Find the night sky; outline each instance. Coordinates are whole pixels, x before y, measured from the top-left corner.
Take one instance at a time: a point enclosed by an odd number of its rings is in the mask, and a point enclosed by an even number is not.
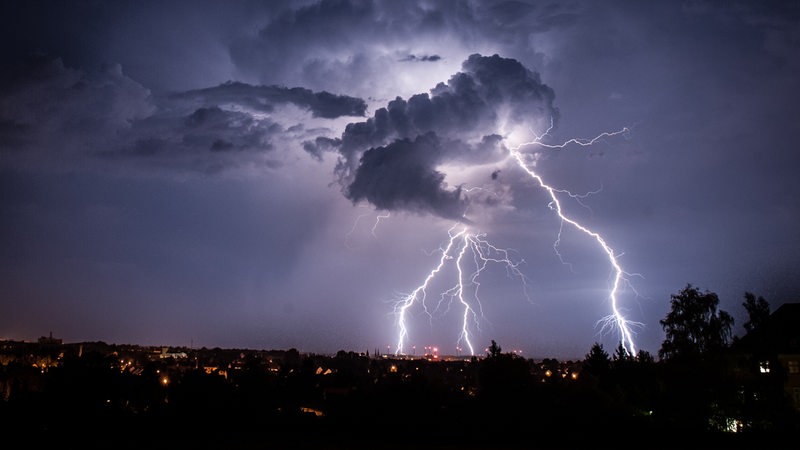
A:
[[[800,178],[796,174],[800,158],[800,4],[796,2],[610,1],[50,1],[12,0],[0,7],[0,339],[31,340],[51,333],[66,342],[97,341],[151,345],[298,350],[305,352],[370,351],[420,353],[434,345],[444,354],[468,353],[467,339],[481,355],[492,340],[527,357],[582,358],[596,341],[612,352],[621,340],[619,330],[601,327],[613,308],[610,292],[616,273],[599,241],[559,218],[551,196],[510,154],[517,150],[528,168],[554,189],[564,214],[603,238],[625,274],[616,297],[617,308],[632,327],[636,348],[656,354],[665,336],[659,322],[669,311],[670,297],[688,284],[719,294],[721,307],[735,317],[735,334],[743,335],[745,291],[766,298],[773,311],[783,303],[800,301]],[[482,262],[479,254],[454,252],[400,321],[398,302],[423,283],[439,262],[450,235],[463,231],[512,263],[488,261],[479,278],[471,275]],[[464,289],[455,291],[460,260]]]

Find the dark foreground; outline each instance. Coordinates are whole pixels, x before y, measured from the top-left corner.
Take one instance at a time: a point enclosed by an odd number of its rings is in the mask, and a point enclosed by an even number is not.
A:
[[[707,363],[659,363],[646,358],[619,358],[599,364],[592,357],[578,363],[547,360],[536,362],[496,351],[481,359],[449,361],[379,358],[341,351],[334,358],[300,354],[295,351],[264,352],[212,349],[183,354],[116,346],[83,344],[72,354],[66,345],[38,349],[25,345],[7,346],[6,363],[0,367],[0,428],[5,442],[22,442],[18,448],[167,450],[184,449],[310,449],[327,450],[364,449],[481,450],[623,448],[678,450],[701,448],[740,449],[785,448],[800,435],[800,415],[784,391],[784,375],[773,371],[768,377],[739,370],[735,359],[720,359]]]
[[[69,406],[47,410],[11,410],[5,405],[0,419],[6,440],[22,442],[29,448],[133,449],[164,450],[187,449],[316,449],[320,450],[375,449],[482,450],[620,448],[679,450],[699,448],[743,449],[784,448],[798,437],[796,433],[773,431],[733,433],[670,427],[644,420],[606,415],[591,416],[580,410],[571,415],[563,413],[548,415],[532,413],[538,405],[515,405],[510,401],[505,405],[488,405],[476,410],[471,404],[463,409],[432,414],[424,408],[417,412],[412,408],[401,407],[393,414],[386,413],[388,404],[337,417],[318,417],[313,414],[260,413],[255,411],[221,409],[211,410],[198,406],[196,411],[138,414],[121,414],[110,411],[71,410]]]

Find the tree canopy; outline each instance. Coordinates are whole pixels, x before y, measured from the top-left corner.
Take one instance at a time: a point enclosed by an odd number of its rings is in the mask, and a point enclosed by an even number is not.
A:
[[[759,326],[762,323],[770,316],[770,307],[768,302],[763,297],[759,296],[758,299],[752,292],[745,292],[744,296],[746,300],[742,303],[748,314],[748,321],[743,324],[745,329],[748,333]]]
[[[734,320],[732,316],[724,310],[718,309],[719,301],[717,294],[709,291],[703,291],[688,283],[681,291],[671,296],[671,310],[660,323],[665,332],[666,336],[659,351],[659,356],[664,359],[685,358],[693,358],[716,352],[727,346],[731,337]]]

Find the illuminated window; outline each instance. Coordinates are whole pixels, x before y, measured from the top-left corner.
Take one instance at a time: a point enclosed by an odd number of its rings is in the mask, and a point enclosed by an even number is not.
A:
[[[761,373],[770,373],[769,361],[761,361],[759,364],[759,368]]]
[[[788,361],[788,372],[791,374],[795,374],[800,373],[800,361],[794,360],[790,360],[792,361]]]

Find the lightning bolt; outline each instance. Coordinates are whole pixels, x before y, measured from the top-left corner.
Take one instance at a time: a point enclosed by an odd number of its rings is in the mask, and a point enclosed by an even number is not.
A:
[[[630,286],[628,278],[631,275],[623,270],[614,251],[598,232],[594,231],[565,214],[559,199],[559,194],[566,195],[576,200],[581,197],[564,190],[557,189],[545,183],[542,177],[530,167],[535,164],[530,164],[525,161],[525,155],[519,150],[524,147],[533,146],[555,149],[561,149],[573,144],[584,146],[589,146],[602,139],[608,137],[627,134],[630,130],[626,127],[614,132],[604,132],[591,139],[582,139],[574,138],[559,144],[546,144],[541,141],[553,128],[552,119],[550,126],[543,134],[538,135],[533,131],[534,139],[509,148],[509,154],[523,171],[537,182],[539,186],[547,192],[550,198],[549,208],[555,211],[561,222],[556,240],[554,244],[554,248],[559,257],[558,249],[564,224],[568,224],[593,239],[606,255],[614,273],[613,280],[608,297],[610,301],[612,313],[607,316],[598,320],[597,324],[601,326],[601,333],[615,328],[619,331],[621,342],[630,355],[636,355],[636,348],[633,338],[634,334],[632,330],[632,326],[641,326],[642,324],[630,321],[620,311],[618,295],[622,284]]]
[[[523,285],[523,292],[527,298],[527,277],[519,270],[519,265],[525,262],[512,259],[511,250],[497,247],[486,240],[485,233],[471,232],[468,226],[461,224],[452,226],[448,231],[449,238],[445,246],[439,248],[440,256],[437,264],[428,274],[422,283],[407,294],[403,295],[395,302],[394,311],[396,315],[399,332],[395,354],[399,355],[404,354],[404,346],[408,337],[407,314],[410,308],[416,303],[420,303],[424,311],[432,322],[435,313],[441,309],[446,314],[453,303],[457,303],[463,308],[461,328],[456,344],[458,349],[463,343],[468,347],[471,355],[475,354],[471,338],[471,328],[480,328],[480,318],[483,317],[479,290],[481,285],[479,279],[481,274],[492,264],[500,264],[505,266],[508,276],[518,277]],[[455,284],[440,294],[439,301],[433,306],[429,306],[427,301],[429,285],[443,269],[451,261],[457,273]],[[474,287],[469,295],[464,287],[469,285]],[[471,253],[471,265],[467,264]],[[471,273],[467,268],[472,266]]]
[[[355,219],[353,224],[349,231],[345,235],[345,243],[349,248],[349,239],[355,232],[361,219],[371,214],[372,213],[365,213],[361,214]],[[381,213],[376,215],[374,224],[371,229],[371,233],[373,237],[377,237],[377,229],[379,225],[382,220],[387,219],[391,216],[389,212]]]
[[[376,231],[381,221],[381,220],[386,219],[390,217],[390,213],[386,213],[382,214],[378,214],[376,217],[375,222],[371,230],[372,236],[377,237]]]
[[[463,309],[461,328],[456,347],[460,350],[462,341],[468,347],[471,355],[475,354],[471,339],[471,328],[479,328],[479,319],[482,315],[479,291],[481,274],[491,263],[504,264],[509,274],[518,277],[526,287],[526,276],[518,268],[523,261],[514,261],[511,257],[509,250],[498,248],[488,242],[485,233],[474,233],[465,225],[455,225],[448,230],[447,244],[439,248],[441,254],[435,267],[429,271],[423,282],[407,294],[399,296],[394,305],[394,312],[397,318],[398,334],[395,355],[404,354],[404,347],[409,335],[407,315],[414,304],[419,303],[431,320],[436,312],[457,302]],[[531,167],[536,164],[526,162],[526,155],[520,150],[525,147],[535,146],[552,149],[562,149],[571,145],[590,146],[605,138],[626,134],[630,131],[627,127],[617,131],[602,133],[591,139],[574,138],[558,144],[549,144],[541,141],[552,131],[553,125],[552,119],[550,126],[541,136],[532,131],[535,139],[508,148],[510,158],[550,196],[549,208],[555,212],[561,221],[553,247],[559,258],[564,262],[558,249],[565,224],[571,226],[594,240],[606,256],[613,272],[613,279],[608,296],[611,306],[612,313],[597,321],[601,333],[614,329],[619,331],[621,342],[630,355],[637,355],[632,327],[643,325],[629,320],[621,313],[618,296],[622,285],[631,286],[628,277],[632,275],[623,270],[614,251],[600,234],[567,215],[562,208],[560,196],[565,196],[585,207],[581,200],[599,191],[593,191],[587,194],[576,194],[551,186]],[[449,262],[454,264],[457,273],[455,285],[441,294],[435,308],[430,309],[427,300],[429,286]],[[468,253],[472,254],[473,271],[467,276],[465,259]],[[471,296],[473,303],[469,301],[464,289],[466,285],[474,286]],[[526,297],[528,289],[523,289]]]
[[[624,135],[630,132],[630,128],[624,127],[620,130],[612,132],[604,132],[591,139],[577,138],[573,138],[558,144],[547,144],[542,142],[542,139],[550,133],[554,127],[554,120],[551,118],[549,127],[540,136],[533,130],[530,131],[534,136],[534,140],[526,143],[521,144],[512,149],[512,151],[518,150],[521,146],[534,145],[545,148],[556,149],[562,149],[567,147],[572,144],[576,144],[585,147],[590,146],[604,138],[620,135]]]

